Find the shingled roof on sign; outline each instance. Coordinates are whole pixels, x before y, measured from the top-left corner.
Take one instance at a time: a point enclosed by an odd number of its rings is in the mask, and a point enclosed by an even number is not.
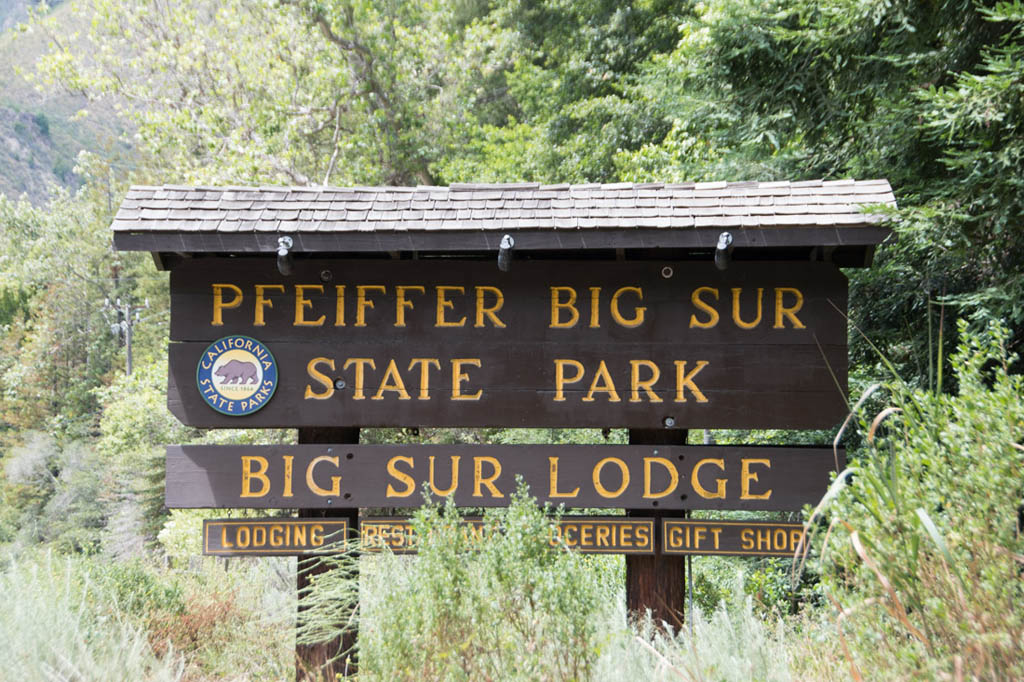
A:
[[[721,230],[731,230],[737,247],[866,246],[878,244],[888,234],[882,213],[865,211],[865,207],[896,206],[892,190],[887,180],[798,182],[680,183],[557,185],[517,184],[455,184],[448,187],[239,187],[135,186],[130,189],[112,223],[117,249],[163,252],[273,252],[278,234],[295,238],[295,252],[441,251],[472,251],[496,249],[503,233],[514,234],[517,250],[570,250],[610,248],[711,248]]]

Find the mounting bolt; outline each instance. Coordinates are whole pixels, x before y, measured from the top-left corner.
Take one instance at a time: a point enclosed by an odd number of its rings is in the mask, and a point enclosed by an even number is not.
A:
[[[663,425],[667,428],[672,428],[676,426],[676,421],[674,417],[668,416],[663,419]]]
[[[337,390],[341,390],[345,389],[347,384],[344,380],[339,378],[335,380],[334,385]]]

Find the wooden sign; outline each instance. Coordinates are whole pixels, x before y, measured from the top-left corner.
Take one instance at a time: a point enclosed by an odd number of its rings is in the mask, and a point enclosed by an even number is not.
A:
[[[730,521],[663,519],[662,553],[669,554],[725,555],[774,557],[793,557],[803,535],[803,525],[799,523],[787,523],[760,521]]]
[[[564,546],[583,553],[654,554],[654,519],[629,517],[567,516],[560,519],[549,541],[552,547]],[[411,553],[417,550],[417,537],[408,517],[370,517],[360,520],[360,537],[362,549],[370,550],[388,548],[395,553]],[[485,538],[486,528],[481,517],[468,517],[463,519],[465,532],[471,541],[479,541]]]
[[[505,274],[492,263],[449,259],[405,260],[298,260],[290,277],[279,275],[272,259],[189,259],[171,272],[171,324],[169,408],[182,422],[195,427],[492,426],[676,428],[825,428],[846,416],[847,350],[847,280],[833,265],[820,262],[735,262],[724,272],[704,262],[519,261]]]
[[[311,508],[419,507],[424,501],[424,489],[437,498],[452,496],[456,505],[467,507],[505,507],[520,475],[539,502],[581,508],[793,510],[818,501],[826,490],[836,463],[830,448],[720,446],[458,445],[323,445],[211,446],[167,446],[166,499],[167,508]],[[839,466],[846,464],[841,452]]]
[[[237,519],[203,520],[203,554],[221,556],[297,556],[319,554],[332,551],[332,546],[348,537],[348,523],[346,519],[327,519],[261,518],[257,519]]]

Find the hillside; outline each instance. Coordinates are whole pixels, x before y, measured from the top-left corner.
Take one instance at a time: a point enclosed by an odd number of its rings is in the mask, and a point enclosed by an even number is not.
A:
[[[84,96],[54,91],[40,91],[20,74],[32,74],[36,61],[46,48],[47,37],[37,30],[19,30],[15,24],[24,16],[24,3],[9,2],[0,7],[0,24],[6,28],[0,36],[0,192],[12,198],[24,195],[34,204],[44,204],[55,185],[74,189],[81,181],[73,171],[80,150],[103,151],[105,156],[117,156],[119,124],[111,109],[90,105],[88,116],[72,118],[88,103]],[[82,20],[73,13],[69,5],[62,5],[53,10],[62,34],[69,35],[77,31]]]

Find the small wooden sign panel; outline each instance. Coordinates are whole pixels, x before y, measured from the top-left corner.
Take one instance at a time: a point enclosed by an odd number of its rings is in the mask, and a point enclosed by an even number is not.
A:
[[[838,463],[829,448],[727,446],[453,445],[351,445],[199,446],[167,446],[166,499],[167,508],[203,508],[328,509],[335,508],[418,507],[424,502],[424,489],[436,498],[451,496],[458,507],[506,507],[520,475],[539,502],[578,508],[796,510],[818,501],[827,489],[830,472],[845,465],[842,451]]]
[[[219,556],[300,556],[330,553],[337,543],[342,543],[348,536],[348,523],[346,519],[330,519],[263,518],[259,519],[235,519],[203,520],[203,554]]]
[[[560,519],[550,540],[551,547],[565,546],[582,553],[654,554],[655,521],[651,518],[579,516],[565,516]],[[360,533],[361,547],[367,551],[379,550],[386,547],[395,553],[412,553],[416,551],[418,539],[408,517],[369,517],[360,520]],[[486,528],[481,517],[468,517],[463,519],[465,532],[471,541],[484,540]]]
[[[803,536],[804,524],[761,521],[726,521],[682,519],[663,519],[663,539],[662,554],[726,555],[730,556],[793,557]]]
[[[298,260],[290,277],[279,275],[272,259],[226,258],[185,261],[172,269],[169,408],[184,423],[194,427],[489,426],[676,428],[827,428],[846,415],[847,356],[846,337],[847,278],[832,265],[820,262],[735,262],[724,272],[705,262],[620,262],[522,261],[506,274],[489,262],[458,260]]]

